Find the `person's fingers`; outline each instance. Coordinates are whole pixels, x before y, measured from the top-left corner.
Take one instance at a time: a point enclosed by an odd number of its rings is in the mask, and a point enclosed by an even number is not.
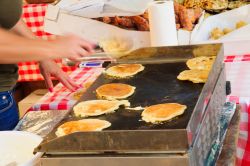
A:
[[[44,76],[45,83],[47,87],[50,92],[53,92],[53,83],[51,79],[50,74],[45,72],[42,72],[43,78]]]
[[[77,89],[81,87],[81,86],[75,83],[70,77],[67,76],[65,77],[70,84],[75,88],[77,88]],[[65,73],[65,75],[66,75],[66,74]]]
[[[81,57],[90,55],[90,53],[84,49],[82,48],[81,48],[77,51],[79,58]]]
[[[73,57],[69,58],[68,59],[73,62],[77,62],[77,59],[79,58],[71,58]]]
[[[93,47],[94,49],[93,45],[88,42],[84,41],[86,40],[81,40],[81,43],[80,44],[82,48],[83,48],[90,53],[93,53],[94,51]]]
[[[58,67],[58,66],[54,68],[54,73],[52,75],[58,79],[65,87],[72,91],[74,91],[79,88],[77,85],[71,83],[68,78],[68,75],[59,68]]]
[[[91,45],[92,49],[94,49],[97,45],[97,43],[95,43],[88,41],[84,39],[81,40],[83,40]]]
[[[75,83],[65,72],[61,71],[57,73],[59,74],[57,75],[60,75],[61,78],[68,82],[73,88],[74,86],[74,89],[77,89],[81,87]],[[56,76],[58,77],[59,77],[59,76]]]
[[[88,53],[85,51],[86,52],[81,52],[81,49],[77,49],[79,50],[75,52],[77,53],[72,54],[71,53],[68,57],[69,60],[74,61],[80,60],[78,59],[82,57],[86,55],[83,53]],[[82,54],[83,54],[83,55],[82,56]]]
[[[76,88],[72,86],[64,76],[59,76],[61,77],[57,77],[60,82],[67,88],[72,91],[75,91],[76,89]]]
[[[80,87],[72,80],[70,80],[70,79],[66,73],[62,71],[62,69],[58,67],[56,63],[53,61],[48,61],[44,62],[41,62],[39,67],[40,67],[41,74],[42,74],[45,80],[46,85],[51,92],[53,89],[53,84],[50,76],[54,76],[55,77],[67,88],[72,91],[74,91],[78,89]]]

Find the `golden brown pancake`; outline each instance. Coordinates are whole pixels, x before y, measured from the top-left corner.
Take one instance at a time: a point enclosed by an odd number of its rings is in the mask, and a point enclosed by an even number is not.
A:
[[[214,56],[210,57],[200,56],[202,57],[198,57],[188,60],[187,63],[186,63],[190,70],[191,69],[207,70],[210,70],[213,64],[216,57]]]
[[[78,101],[83,95],[84,94],[86,90],[85,89],[81,89],[79,90],[75,91],[77,92],[72,93],[72,97],[73,99]]]
[[[87,89],[94,83],[92,82],[87,82],[83,84],[83,86],[86,90]]]
[[[87,82],[83,84],[82,83],[83,88],[76,91],[71,94],[71,95],[73,99],[74,100],[78,100],[76,101],[80,100],[80,99],[86,91],[93,83],[94,82]]]
[[[135,87],[126,84],[118,83],[109,83],[111,84],[107,84],[103,85],[96,89],[96,91],[98,98],[103,99],[111,100],[118,99],[124,99],[130,96],[134,93]]]
[[[131,77],[144,70],[144,66],[143,66],[140,64],[121,64],[119,65],[113,66],[109,68],[105,71],[105,74],[110,77],[120,79]]]
[[[119,101],[115,100],[111,101],[107,100],[89,100],[91,101],[86,101],[78,103],[76,106],[74,106],[73,110],[76,116],[85,117],[92,116],[96,116],[113,112],[118,109],[121,105],[125,105],[126,106],[130,104],[126,101]]]
[[[187,107],[184,105],[183,105],[176,103],[167,103],[163,104],[159,104],[150,106],[145,108],[145,109],[142,113],[142,119],[147,122],[155,123],[169,120],[184,113],[184,112]]]
[[[185,80],[192,81],[194,83],[205,83],[207,79],[209,74],[209,70],[201,70],[196,69],[192,70],[186,70],[180,73],[177,77],[177,79],[181,80]]]
[[[85,119],[81,120],[75,121],[70,121],[65,123],[58,127],[58,128],[55,134],[59,137],[62,136],[70,134],[76,132],[93,131],[100,131],[111,126],[111,123],[107,121],[103,120],[95,119]]]
[[[133,45],[133,40],[132,40],[128,38],[111,38],[107,39],[104,39],[100,41],[99,42],[100,47],[102,47],[104,51],[108,53],[112,58],[121,58],[121,57],[126,55],[131,49],[132,51]]]

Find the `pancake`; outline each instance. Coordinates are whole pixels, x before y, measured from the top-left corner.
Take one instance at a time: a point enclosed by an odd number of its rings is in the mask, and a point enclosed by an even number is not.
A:
[[[205,83],[207,79],[209,74],[209,70],[201,70],[196,69],[192,70],[186,70],[180,73],[177,77],[177,79],[182,80],[188,80],[193,82],[194,83]]]
[[[216,57],[214,56],[210,57],[200,56],[202,57],[198,57],[188,60],[187,63],[186,63],[190,70],[191,69],[195,69],[206,70],[210,70],[213,64]]]
[[[113,58],[120,58],[130,52],[133,48],[133,40],[129,39],[131,38],[120,37],[118,38],[114,37],[112,38],[104,39],[99,41],[99,44],[102,49],[106,52]]]
[[[86,101],[78,103],[76,106],[74,106],[73,110],[76,116],[82,117],[95,116],[99,116],[99,115],[111,113],[118,109],[121,105],[128,106],[131,104],[126,101],[127,100],[119,101],[115,100],[111,101],[105,100],[89,100],[91,101]]]
[[[71,94],[70,97],[71,95],[72,99],[77,101],[80,100],[80,99],[86,91],[93,83],[94,82],[87,82],[83,84],[82,85],[83,88],[79,89]]]
[[[124,99],[130,96],[134,93],[135,89],[135,87],[126,84],[118,83],[110,83],[112,84],[107,84],[103,85],[96,89],[97,97],[101,99],[113,100],[118,99]]]
[[[143,66],[140,64],[121,64],[119,65],[113,66],[109,68],[105,71],[105,74],[110,77],[120,79],[127,78],[131,77],[144,70],[144,66]]]
[[[167,103],[163,104],[159,104],[150,106],[145,108],[145,109],[142,113],[142,119],[147,122],[155,123],[169,120],[184,113],[184,112],[187,107],[184,105],[183,105],[176,103]]]
[[[70,121],[65,123],[58,127],[58,128],[55,134],[59,137],[62,136],[70,134],[75,132],[79,132],[96,131],[100,131],[111,126],[111,123],[107,121],[103,120],[95,119],[84,119],[82,120],[74,121]]]
[[[82,83],[83,88],[87,89],[94,83],[92,82],[87,82],[83,84]]]
[[[74,101],[75,100],[77,101],[80,100],[81,96],[82,97],[86,90],[85,89],[81,89],[79,90],[78,90],[71,94],[71,95]]]

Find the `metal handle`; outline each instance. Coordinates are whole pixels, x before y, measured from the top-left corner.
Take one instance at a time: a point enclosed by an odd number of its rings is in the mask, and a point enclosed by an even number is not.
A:
[[[226,95],[230,95],[231,93],[231,82],[230,81],[226,81]]]

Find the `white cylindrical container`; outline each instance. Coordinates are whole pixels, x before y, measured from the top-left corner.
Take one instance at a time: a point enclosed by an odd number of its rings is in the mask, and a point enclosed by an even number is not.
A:
[[[25,166],[35,166],[39,164],[39,159],[42,155],[44,153],[40,152],[33,154],[34,148],[36,148],[42,141],[42,137],[39,136],[28,132],[22,131],[0,131],[0,165],[6,165]]]
[[[174,3],[174,2],[169,0],[167,1],[157,1],[150,3],[148,8],[149,16],[150,30],[150,34],[151,46],[155,47],[158,46],[171,46],[178,45],[177,33],[175,20]]]

